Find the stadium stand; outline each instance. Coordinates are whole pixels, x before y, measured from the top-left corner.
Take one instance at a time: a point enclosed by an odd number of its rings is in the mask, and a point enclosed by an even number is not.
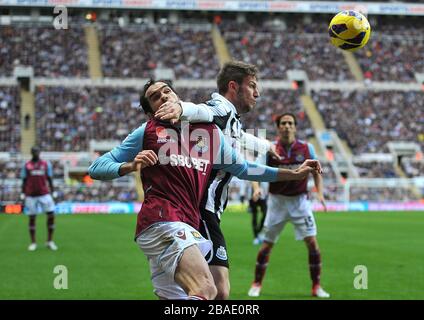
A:
[[[20,104],[19,89],[15,86],[7,87],[2,85],[0,88],[0,152],[19,152],[20,148]]]
[[[36,79],[35,94],[36,141],[44,152],[51,152],[55,178],[61,189],[60,201],[103,201],[110,200],[133,201],[138,197],[131,187],[133,180],[118,185],[69,183],[68,164],[64,163],[62,153],[77,153],[93,159],[92,143],[120,141],[147,118],[138,108],[140,86],[159,69],[171,69],[176,77],[172,79],[180,96],[185,100],[199,103],[208,100],[215,87],[215,78],[221,62],[212,39],[212,27],[217,27],[232,58],[257,64],[261,72],[261,93],[256,110],[241,116],[245,129],[267,129],[267,139],[273,139],[276,135],[274,120],[279,113],[291,111],[299,118],[298,135],[302,140],[317,140],[318,127],[306,109],[303,97],[310,96],[326,129],[333,129],[341,140],[346,142],[348,152],[360,178],[401,178],[397,164],[407,177],[423,176],[424,168],[422,160],[403,159],[399,163],[394,155],[391,161],[355,161],[354,156],[365,154],[389,154],[388,142],[405,141],[416,143],[423,150],[424,96],[417,75],[424,72],[424,63],[421,57],[424,50],[424,27],[418,18],[403,19],[378,16],[371,17],[374,32],[368,46],[353,55],[365,81],[359,82],[341,52],[328,45],[327,25],[330,15],[321,15],[319,19],[312,19],[306,15],[286,14],[267,16],[260,14],[246,14],[242,20],[232,14],[225,14],[217,21],[214,14],[204,15],[184,13],[184,22],[161,23],[159,18],[148,23],[134,23],[135,19],[122,23],[120,17],[102,18],[89,25],[97,31],[103,79],[97,82],[90,79],[84,28],[86,21],[75,19],[70,29],[57,31],[48,24],[14,22],[8,25],[0,25],[0,75],[9,79],[0,83],[0,152],[18,156],[19,160],[0,162],[2,186],[1,201],[17,201],[20,192],[18,168],[22,162],[20,130],[27,123],[20,110],[20,90],[12,78],[14,67],[20,65],[33,66]],[[332,200],[343,200],[345,172],[326,157],[329,151],[314,143],[324,164],[326,197]],[[350,200],[379,199],[417,199],[417,195],[405,187],[393,194],[391,188],[359,188],[352,185]],[[304,70],[308,76],[303,87],[293,87],[289,74],[290,70]]]
[[[105,77],[125,77],[148,78],[153,76],[154,68],[171,68],[175,73],[176,78],[207,79],[215,77],[219,68],[210,33],[210,25],[206,24],[200,25],[176,25],[168,24],[151,26],[141,25],[135,25],[124,27],[116,25],[107,25],[99,27],[101,43],[103,73]]]
[[[83,29],[77,25],[73,24],[69,29],[60,31],[53,29],[50,25],[31,23],[20,23],[7,26],[0,26],[0,36],[2,40],[0,55],[0,74],[11,76],[15,65],[28,65],[33,67],[36,76],[53,77],[85,77],[88,75],[87,54],[86,46],[84,42],[84,36]]]
[[[75,88],[57,87],[37,87],[36,94],[37,143],[46,151],[70,151],[75,152],[88,150],[90,140],[123,140],[130,132],[136,128],[146,119],[144,114],[138,109],[139,103],[139,94],[136,89],[120,88],[113,88],[79,87]]]
[[[399,140],[410,141],[415,141],[424,147],[424,141],[422,135],[422,128],[424,116],[424,93],[411,91],[407,92],[398,92],[394,91],[386,92],[364,91],[322,91],[311,93],[328,128],[334,128],[342,138],[347,140],[354,153],[359,154],[366,152],[387,152],[386,142]]]
[[[339,64],[335,69],[333,61],[335,59],[343,60],[343,55],[335,48],[327,45],[327,33],[318,33],[320,28],[316,23],[309,26],[305,26],[300,32],[296,32],[299,26],[295,24],[289,24],[288,31],[285,25],[281,26],[263,25],[244,23],[231,23],[223,25],[222,30],[232,56],[237,59],[256,64],[261,71],[261,78],[266,79],[288,79],[286,74],[289,69],[302,69],[307,70],[308,77],[312,80],[322,79],[325,80],[345,80],[354,79],[346,64]]]

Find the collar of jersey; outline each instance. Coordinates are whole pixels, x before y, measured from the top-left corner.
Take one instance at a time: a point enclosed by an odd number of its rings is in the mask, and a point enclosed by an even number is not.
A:
[[[211,96],[213,100],[218,100],[222,102],[228,106],[231,110],[233,110],[235,115],[238,116],[239,116],[235,107],[230,101],[223,96],[218,93],[219,92],[213,92]]]

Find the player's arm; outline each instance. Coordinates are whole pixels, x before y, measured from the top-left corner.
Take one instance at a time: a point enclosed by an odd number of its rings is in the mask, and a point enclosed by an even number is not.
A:
[[[258,201],[261,197],[263,193],[262,188],[261,190],[259,182],[255,181],[253,181],[251,182],[252,188],[252,199],[254,202]]]
[[[155,115],[156,118],[162,120],[168,120],[172,123],[179,121],[188,121],[192,123],[208,122],[207,123],[213,122],[222,129],[223,129],[231,113],[226,107],[224,103],[217,99],[213,99],[204,104],[195,104],[191,102],[187,102],[179,101],[178,103],[172,102],[167,102],[161,105]]]
[[[47,180],[49,184],[50,190],[50,191],[53,195],[54,192],[53,179],[53,171],[52,166],[50,162],[48,162],[47,165]]]
[[[237,154],[225,140],[226,138],[218,129],[220,137],[220,149],[214,165],[214,169],[223,170],[232,174],[243,180],[266,182],[270,182],[294,180],[301,180],[306,178],[313,171],[321,172],[321,168],[319,162],[316,160],[307,160],[296,170],[276,168],[263,165],[253,162],[247,161]]]
[[[278,159],[280,159],[280,157],[276,151],[276,145],[266,139],[259,138],[254,135],[250,133],[248,133],[243,130],[242,129],[241,142],[242,146],[246,148],[247,150],[255,152],[256,151],[260,153],[261,154],[270,153],[270,155],[277,158]]]
[[[320,201],[323,206],[325,212],[326,211],[327,211],[326,203],[325,202],[323,184],[323,179],[321,175],[319,174],[313,173],[314,184],[317,191],[319,201]],[[311,156],[312,159],[317,159],[316,154],[314,148],[312,144],[308,143],[309,152]]]
[[[260,199],[263,194],[263,191],[260,186],[259,182],[255,181],[253,181],[251,182],[252,188],[252,200],[256,202],[257,201]],[[267,155],[265,154],[258,154],[260,155],[256,158],[256,162],[265,165],[267,162]]]
[[[27,180],[27,174],[25,164],[21,169],[21,173],[22,185],[21,193],[20,197],[22,201],[25,197],[25,188]]]
[[[157,161],[157,155],[151,150],[143,150],[143,143],[145,124],[144,124],[131,133],[118,147],[116,147],[109,152],[96,159],[89,167],[88,172],[91,178],[101,180],[109,180],[114,179],[150,165],[154,165]]]

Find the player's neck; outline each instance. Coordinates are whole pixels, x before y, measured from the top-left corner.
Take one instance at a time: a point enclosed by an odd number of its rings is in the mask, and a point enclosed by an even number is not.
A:
[[[34,157],[30,160],[33,162],[37,162],[41,159],[38,157]]]
[[[295,141],[297,139],[284,139],[280,137],[281,144],[286,150],[290,149],[290,148]]]

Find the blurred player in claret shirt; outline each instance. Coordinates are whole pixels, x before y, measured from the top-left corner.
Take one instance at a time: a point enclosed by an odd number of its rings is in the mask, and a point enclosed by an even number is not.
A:
[[[268,209],[264,224],[264,240],[257,257],[254,281],[248,293],[252,298],[260,295],[263,280],[273,246],[276,242],[286,223],[290,221],[294,224],[296,240],[304,240],[308,250],[310,276],[312,281],[312,296],[323,298],[330,298],[329,294],[323,290],[320,284],[321,264],[321,255],[316,237],[317,233],[316,225],[307,194],[307,177],[299,181],[294,181],[270,183],[268,202]],[[313,146],[296,138],[296,127],[297,121],[295,115],[288,112],[277,117],[276,124],[279,134],[279,138],[276,142],[276,151],[280,156],[280,160],[269,156],[261,162],[273,167],[286,168],[296,167],[307,159],[316,159],[315,152]],[[317,190],[319,199],[326,211],[323,193],[323,181],[321,175],[313,173],[314,182]]]
[[[47,221],[48,237],[46,247],[52,250],[57,250],[58,248],[53,240],[53,232],[55,227],[54,222],[54,216],[55,204],[52,195],[54,193],[54,189],[52,180],[53,174],[52,165],[48,162],[40,159],[40,149],[35,146],[31,148],[32,159],[26,162],[21,171],[21,177],[23,181],[22,186],[22,194],[21,198],[25,200],[25,206],[29,219],[29,228],[31,243],[28,248],[29,251],[34,251],[37,247],[35,234],[36,232],[36,215],[46,212],[47,214]]]

